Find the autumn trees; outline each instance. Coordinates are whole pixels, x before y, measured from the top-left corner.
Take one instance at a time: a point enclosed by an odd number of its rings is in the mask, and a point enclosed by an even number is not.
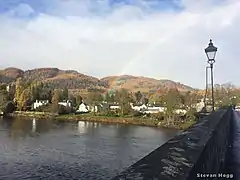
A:
[[[226,106],[239,104],[237,103],[240,102],[240,91],[236,89],[233,89],[228,87],[226,88],[221,87],[219,88],[215,88],[214,95],[217,107],[218,106]]]
[[[76,105],[78,106],[82,103],[83,99],[80,95],[77,95],[76,98]]]
[[[131,94],[125,89],[121,89],[118,91],[116,91],[115,95],[116,103],[117,101],[120,107],[120,114],[123,115],[121,116],[126,115],[130,113],[132,109],[129,103],[133,102],[133,97],[131,97]]]
[[[101,93],[97,92],[90,92],[88,95],[88,96],[87,100],[89,104],[93,105],[93,112],[95,115],[97,108],[96,110],[96,106],[98,106],[100,102],[104,101],[103,100],[103,97]]]
[[[164,106],[167,108],[166,114],[168,115],[170,120],[173,113],[174,109],[180,108],[184,108],[189,111],[194,109],[193,105],[197,103],[201,98],[198,93],[193,91],[189,92],[180,92],[176,89],[165,89],[160,92],[153,92],[149,93],[137,91],[138,92],[130,92],[125,89],[120,89],[110,93],[94,92],[88,92],[87,98],[86,96],[83,101],[94,106],[94,107],[99,105],[103,101],[110,103],[118,102],[120,109],[119,115],[124,115],[128,114],[133,109],[130,107],[130,103],[145,104],[156,104]],[[78,107],[81,103],[84,99],[79,94],[72,94],[70,91],[69,93],[67,88],[61,89],[54,89],[50,86],[48,84],[44,84],[40,82],[27,82],[19,78],[15,84],[15,90],[14,99],[16,103],[19,110],[27,110],[31,109],[31,105],[37,100],[47,100],[54,105],[58,104],[58,102],[65,100],[70,100],[73,106]],[[240,93],[231,89],[225,89],[216,89],[215,92],[216,101],[220,107],[222,105],[236,104],[240,99]],[[5,96],[2,91],[0,98]],[[2,98],[1,102],[5,102],[5,98]]]
[[[1,87],[0,85],[0,112],[4,112],[5,110],[6,105],[8,101],[8,97],[6,89],[6,86],[2,85]]]
[[[15,96],[14,100],[17,106],[17,109],[20,110],[30,110],[33,102],[40,99],[49,100],[51,97],[51,93],[50,89],[49,89],[41,83],[36,82],[36,83],[25,82],[23,79],[19,78],[18,78],[15,85]]]
[[[139,91],[138,91],[133,95],[135,95],[135,99],[137,103],[140,103],[142,99],[143,96],[141,92]]]
[[[11,113],[15,110],[15,106],[13,102],[12,101],[12,97],[10,93],[6,90],[6,86],[7,85],[3,84],[1,85],[0,86],[0,112],[3,112],[4,114]]]

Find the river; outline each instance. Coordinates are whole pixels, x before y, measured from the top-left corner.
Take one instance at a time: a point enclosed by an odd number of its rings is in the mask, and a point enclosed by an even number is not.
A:
[[[21,119],[6,119],[0,121],[0,179],[7,180],[18,180],[27,179],[36,180],[40,179],[47,180],[73,179],[88,180],[106,180],[111,178],[161,145],[176,134],[177,130],[160,129],[148,127],[125,125],[113,125],[89,122],[62,123],[49,120]]]

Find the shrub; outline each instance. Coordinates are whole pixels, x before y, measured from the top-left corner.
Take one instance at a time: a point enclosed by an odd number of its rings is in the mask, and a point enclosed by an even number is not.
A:
[[[9,101],[4,108],[3,112],[4,110],[4,113],[8,114],[9,113],[13,113],[14,112],[16,108],[14,103],[11,101]]]
[[[51,105],[49,104],[47,105],[45,105],[37,107],[35,111],[44,112],[51,112]]]
[[[57,104],[57,105],[55,104],[53,104],[47,107],[46,108],[47,111],[43,111],[46,112],[58,113],[59,115],[68,114],[72,112],[73,112],[71,107],[66,107],[62,105]]]
[[[132,116],[137,117],[145,115],[141,112],[137,111],[133,111],[132,114]]]
[[[161,121],[164,120],[164,114],[162,113],[158,113],[154,114],[150,114],[150,117],[157,120]]]

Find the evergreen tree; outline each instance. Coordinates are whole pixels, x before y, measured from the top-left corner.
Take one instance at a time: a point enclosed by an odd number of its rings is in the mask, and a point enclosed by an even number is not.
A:
[[[88,97],[88,101],[92,106],[93,104],[93,111],[95,115],[96,107],[96,106],[100,105],[99,104],[103,99],[102,95],[101,94],[101,93],[96,92],[93,92],[89,93]]]
[[[77,106],[77,102],[76,97],[75,98],[72,94],[71,96],[70,94],[69,99],[71,102],[73,107],[76,107]]]
[[[76,100],[76,105],[79,106],[82,102],[83,98],[79,95],[77,95]]]
[[[165,113],[166,113],[166,116],[168,125],[172,124],[174,119],[174,110],[179,107],[180,103],[181,105],[180,92],[176,89],[170,89],[164,96],[164,100],[166,103],[166,107],[167,109]]]
[[[113,93],[111,96],[110,94],[109,102],[113,103],[117,100],[115,100],[115,95]]]
[[[138,104],[139,102],[140,104],[140,102],[142,98],[142,93],[139,91],[138,90],[135,94],[135,98]]]
[[[4,112],[8,101],[8,96],[6,90],[2,89],[0,89],[0,112]]]
[[[56,89],[53,93],[52,100],[51,99],[52,104],[57,105],[60,101],[60,97],[61,99],[60,94],[61,93],[57,90]]]
[[[63,100],[67,100],[69,96],[68,89],[65,87],[62,92],[62,98]]]
[[[111,98],[108,92],[107,94],[106,92],[104,100],[107,102],[108,102],[112,101],[109,99]]]
[[[130,95],[126,89],[121,89],[120,91],[116,91],[115,97],[117,102],[118,102],[121,110],[121,114],[122,116],[131,113],[128,111],[131,111],[130,101],[131,101]]]
[[[24,89],[23,82],[21,78],[19,78],[16,80],[15,93],[15,103],[17,104],[17,108],[20,109],[22,108],[20,107],[22,103],[21,102],[21,98],[20,100],[23,91]]]

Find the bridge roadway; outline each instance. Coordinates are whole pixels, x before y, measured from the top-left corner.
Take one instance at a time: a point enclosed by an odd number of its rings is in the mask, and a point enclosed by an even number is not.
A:
[[[205,117],[201,117],[197,123],[188,129],[182,132],[131,166],[111,180],[180,180],[215,179],[240,179],[240,113],[233,110],[233,108],[231,107],[220,109],[213,113]]]
[[[240,112],[234,110],[232,118],[232,122],[230,130],[231,134],[230,135],[230,140],[229,145],[227,151],[226,157],[225,172],[229,174],[233,174],[234,176],[234,178],[232,179],[240,180]]]

